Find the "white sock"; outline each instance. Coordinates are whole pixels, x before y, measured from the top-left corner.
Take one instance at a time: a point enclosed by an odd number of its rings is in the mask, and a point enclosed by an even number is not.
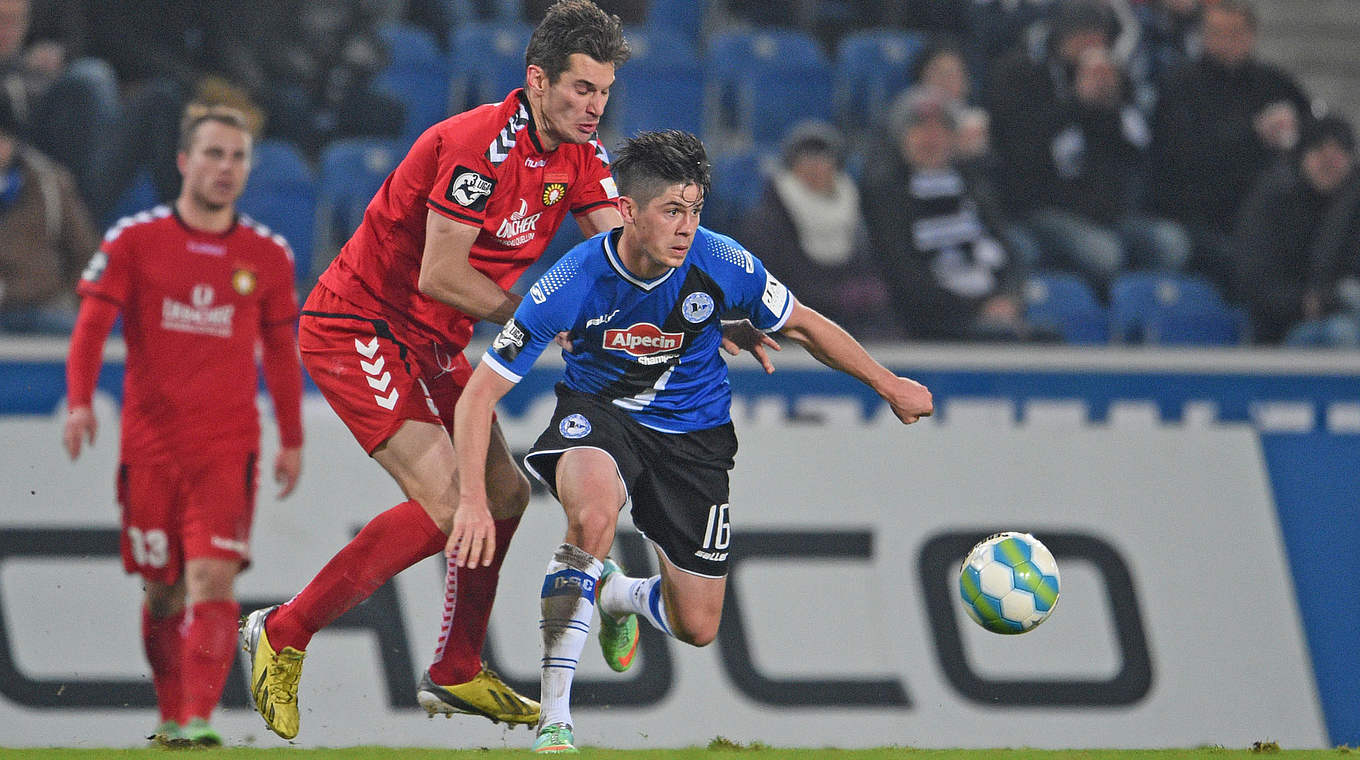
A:
[[[564,543],[558,547],[548,565],[541,595],[541,613],[540,626],[543,644],[543,656],[541,662],[541,712],[540,727],[556,723],[572,723],[570,711],[570,690],[576,667],[588,636],[595,605],[595,591],[603,566],[601,561],[576,546]]]
[[[630,614],[640,614],[655,627],[668,635],[673,635],[670,627],[667,621],[663,596],[661,592],[661,575],[656,575],[649,578],[633,578],[614,573],[603,587],[598,602],[601,611],[615,618]]]

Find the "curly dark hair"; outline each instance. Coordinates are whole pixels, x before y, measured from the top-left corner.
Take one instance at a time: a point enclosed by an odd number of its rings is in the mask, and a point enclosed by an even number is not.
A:
[[[620,194],[630,197],[644,206],[673,184],[697,185],[707,197],[711,184],[711,167],[702,141],[692,134],[677,130],[641,132],[631,139],[626,139],[616,153],[611,167],[616,177]]]
[[[546,72],[550,83],[555,83],[569,67],[568,59],[572,53],[581,53],[601,63],[611,63],[617,68],[627,61],[632,51],[623,35],[619,16],[606,13],[589,0],[560,0],[549,8],[543,20],[533,32],[525,52],[526,65],[537,65]]]

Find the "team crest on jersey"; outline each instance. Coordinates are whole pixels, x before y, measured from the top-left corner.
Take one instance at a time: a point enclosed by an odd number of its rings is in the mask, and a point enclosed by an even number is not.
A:
[[[715,308],[714,299],[706,292],[694,292],[687,296],[682,303],[681,311],[684,318],[690,323],[697,324],[704,322],[711,316]]]
[[[565,197],[568,185],[564,182],[546,182],[543,187],[542,201],[544,206],[550,206],[555,204]]]
[[[562,436],[569,439],[578,439],[587,436],[591,431],[591,425],[587,418],[578,413],[573,413],[562,420],[559,425],[559,431]]]
[[[635,324],[625,329],[606,329],[603,338],[603,348],[610,350],[620,350],[636,357],[644,357],[674,351],[680,348],[683,341],[683,333],[664,332],[656,325],[644,322]]]
[[[257,282],[257,278],[255,273],[249,270],[243,269],[236,269],[231,276],[231,283],[234,290],[241,296],[247,296],[254,292]]]
[[[457,166],[454,171],[446,192],[446,198],[451,201],[473,211],[484,211],[486,203],[495,186],[495,180],[467,167]]]

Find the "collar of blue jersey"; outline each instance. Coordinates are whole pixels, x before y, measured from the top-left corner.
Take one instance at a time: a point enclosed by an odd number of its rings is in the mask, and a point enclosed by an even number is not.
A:
[[[533,111],[524,89],[520,88],[516,93],[518,99],[524,108],[527,115],[527,125],[525,129],[537,153],[541,153],[545,152],[539,137]]]
[[[672,268],[656,278],[650,281],[642,279],[628,271],[617,254],[615,247],[622,233],[623,228],[617,228],[602,237],[606,259],[619,277],[641,289],[649,292],[658,287],[673,275],[677,269]]]

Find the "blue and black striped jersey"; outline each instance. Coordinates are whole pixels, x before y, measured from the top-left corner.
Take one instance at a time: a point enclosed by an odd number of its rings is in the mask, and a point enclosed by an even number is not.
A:
[[[529,294],[490,346],[483,360],[503,377],[518,382],[558,332],[569,332],[573,339],[573,352],[564,352],[566,386],[605,398],[628,413],[642,425],[665,432],[685,432],[709,428],[729,422],[731,397],[726,364],[719,353],[722,336],[720,317],[731,312],[748,317],[759,328],[769,331],[781,328],[793,310],[794,298],[783,285],[766,271],[762,263],[731,238],[699,227],[685,263],[652,280],[642,280],[625,269],[615,248],[620,230],[602,233],[571,249],[531,287]]]

